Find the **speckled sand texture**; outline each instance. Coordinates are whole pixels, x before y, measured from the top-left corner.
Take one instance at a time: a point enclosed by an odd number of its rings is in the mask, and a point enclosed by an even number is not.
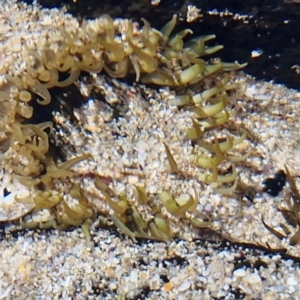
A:
[[[129,238],[119,237],[107,230],[99,230],[95,239],[95,243],[87,243],[79,231],[75,230],[71,232],[31,232],[2,240],[0,246],[1,255],[0,286],[1,299],[123,299],[144,299],[261,299],[265,300],[278,299],[299,299],[299,263],[289,259],[284,259],[278,254],[267,254],[259,250],[250,250],[245,247],[231,247],[225,244],[195,242],[175,241],[169,244],[144,241],[135,246]]]

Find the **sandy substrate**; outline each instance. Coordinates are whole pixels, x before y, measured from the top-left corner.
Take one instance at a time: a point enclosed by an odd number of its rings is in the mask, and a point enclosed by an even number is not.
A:
[[[299,299],[299,263],[290,258],[284,258],[279,254],[269,254],[263,251],[236,246],[231,246],[227,243],[220,244],[196,242],[174,241],[169,244],[143,241],[137,245],[127,238],[117,236],[109,230],[98,230],[93,242],[87,243],[79,231],[75,230],[71,232],[30,232],[7,238],[1,241],[0,248],[2,254],[0,275],[1,280],[0,289],[2,299],[162,299]]]

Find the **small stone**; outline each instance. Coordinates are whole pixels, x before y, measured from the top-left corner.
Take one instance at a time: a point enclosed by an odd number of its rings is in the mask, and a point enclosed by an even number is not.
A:
[[[149,146],[145,141],[141,140],[139,140],[138,142],[137,140],[136,147],[139,151],[149,151]]]
[[[245,269],[241,268],[240,269],[236,269],[233,273],[234,276],[237,277],[242,277],[246,276],[246,272]]]
[[[179,292],[183,292],[187,291],[190,287],[190,285],[191,285],[189,281],[185,281],[179,286],[178,290]]]
[[[136,270],[132,270],[130,274],[130,276],[129,281],[133,283],[137,284],[138,280],[138,274]]]
[[[128,179],[129,184],[130,184],[134,185],[138,183],[139,179],[137,176],[129,176]]]
[[[291,278],[290,276],[287,280],[287,285],[297,285],[298,283],[295,277],[293,275]]]
[[[10,51],[11,49],[11,51],[16,53],[21,51],[22,50],[22,46],[20,38],[14,38],[12,41]]]
[[[261,282],[261,278],[259,274],[255,273],[254,274],[250,274],[247,279],[249,280],[247,281],[251,284],[257,284]]]
[[[111,291],[115,291],[117,288],[117,286],[115,282],[112,282],[109,286],[109,287]]]
[[[172,282],[170,282],[172,281],[168,282],[163,286],[163,290],[166,292],[169,292],[174,286]]]

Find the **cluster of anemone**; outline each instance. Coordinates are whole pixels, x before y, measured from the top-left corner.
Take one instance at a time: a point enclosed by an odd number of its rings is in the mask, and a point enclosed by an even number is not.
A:
[[[206,47],[206,42],[214,38],[213,35],[194,38],[186,42],[187,36],[193,32],[187,29],[172,35],[176,22],[176,16],[160,30],[152,29],[147,21],[143,20],[144,26],[139,30],[132,21],[120,23],[105,15],[91,22],[83,22],[79,37],[75,32],[60,29],[64,40],[57,42],[54,36],[49,35],[48,41],[40,48],[38,44],[32,47],[23,39],[22,44],[27,53],[26,67],[22,74],[7,74],[1,88],[0,96],[3,112],[7,111],[8,116],[13,108],[15,112],[13,125],[5,132],[7,139],[1,139],[2,155],[9,149],[15,153],[14,158],[1,156],[7,172],[12,172],[12,176],[29,189],[35,187],[35,193],[31,194],[31,199],[15,199],[23,203],[30,201],[34,203],[34,211],[49,209],[53,212],[51,220],[44,222],[20,221],[23,227],[32,227],[65,229],[70,226],[82,225],[86,234],[95,214],[90,204],[79,186],[73,185],[68,192],[71,198],[77,200],[76,205],[70,207],[62,195],[52,190],[52,181],[75,176],[71,166],[80,161],[91,158],[89,153],[59,164],[55,163],[49,151],[49,133],[52,128],[52,122],[30,125],[30,119],[33,114],[32,102],[37,98],[40,105],[47,105],[51,102],[50,87],[67,87],[77,80],[81,72],[98,73],[103,71],[111,77],[122,78],[134,73],[136,82],[176,88],[194,85],[215,72],[238,69],[243,66],[235,63],[229,64],[220,62],[209,64],[202,56],[215,53],[223,46]],[[227,109],[228,100],[227,91],[236,87],[227,83],[226,77],[214,87],[199,93],[189,93],[175,97],[169,104],[193,112],[193,126],[187,130],[186,137],[195,143],[194,164],[199,167],[198,180],[207,183],[233,184],[230,188],[215,188],[216,193],[227,194],[233,192],[237,184],[237,175],[234,163],[246,159],[247,155],[237,156],[230,154],[231,149],[241,143],[246,137],[216,136],[208,142],[203,139],[204,135],[211,130],[224,124],[229,120],[230,114]],[[159,210],[153,211],[154,219],[149,223],[144,222],[135,207],[129,204],[125,197],[115,201],[111,199],[109,188],[95,177],[95,185],[104,195],[107,203],[114,212],[111,218],[115,225],[134,239],[138,237],[149,237],[168,241],[172,236],[168,223]],[[158,196],[162,204],[171,215],[178,216],[195,211],[197,204],[196,197],[191,195],[186,203],[179,205],[168,191],[164,191]],[[135,187],[136,201],[141,205],[149,205],[146,192],[141,187]],[[165,146],[168,162],[168,172],[177,172],[177,164],[167,144]],[[210,220],[191,219],[191,223],[199,227],[208,226]],[[219,174],[220,167],[225,163],[231,171],[225,175]]]
[[[111,198],[111,194],[115,196],[113,191],[109,189],[107,185],[102,182],[99,177],[95,177],[95,185],[101,192],[104,195],[108,205],[114,213],[110,217],[114,224],[119,228],[121,232],[131,237],[134,242],[138,238],[142,238],[168,241],[172,239],[174,235],[166,217],[161,212],[161,208],[152,205],[145,189],[139,186],[133,186],[135,199],[140,207],[141,206],[150,211],[152,216],[151,220],[145,221],[135,206],[130,203],[126,196],[122,194],[117,196],[117,201],[115,201]],[[174,199],[169,191],[165,190],[158,194],[158,197],[161,202],[163,207],[173,216],[177,218],[189,213],[191,214],[189,220],[192,225],[197,228],[205,228],[210,227],[212,221],[210,217],[203,214],[203,215],[195,217],[193,214],[196,210],[198,203],[196,191],[193,195],[188,195],[188,199],[182,199],[184,203],[180,203],[179,199]]]

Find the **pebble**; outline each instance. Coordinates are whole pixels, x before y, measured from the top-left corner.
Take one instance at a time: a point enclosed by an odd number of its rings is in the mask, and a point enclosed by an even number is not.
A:
[[[299,283],[297,279],[293,276],[292,277],[288,277],[287,281],[287,285],[297,285]]]
[[[128,180],[129,184],[136,185],[138,183],[139,179],[137,176],[128,176]]]
[[[174,286],[172,282],[171,281],[167,282],[163,287],[163,290],[167,292],[171,291],[172,290]]]
[[[130,276],[129,281],[133,283],[137,284],[138,278],[138,274],[137,270],[132,270],[130,274]]]
[[[242,277],[246,276],[246,272],[244,268],[239,268],[241,269],[236,269],[233,273],[234,276],[237,277],[241,278]]]
[[[261,278],[259,274],[255,273],[248,275],[247,280],[249,284],[257,284],[261,282]]]
[[[184,292],[189,289],[191,284],[190,281],[185,281],[179,286],[178,291],[180,292]]]

